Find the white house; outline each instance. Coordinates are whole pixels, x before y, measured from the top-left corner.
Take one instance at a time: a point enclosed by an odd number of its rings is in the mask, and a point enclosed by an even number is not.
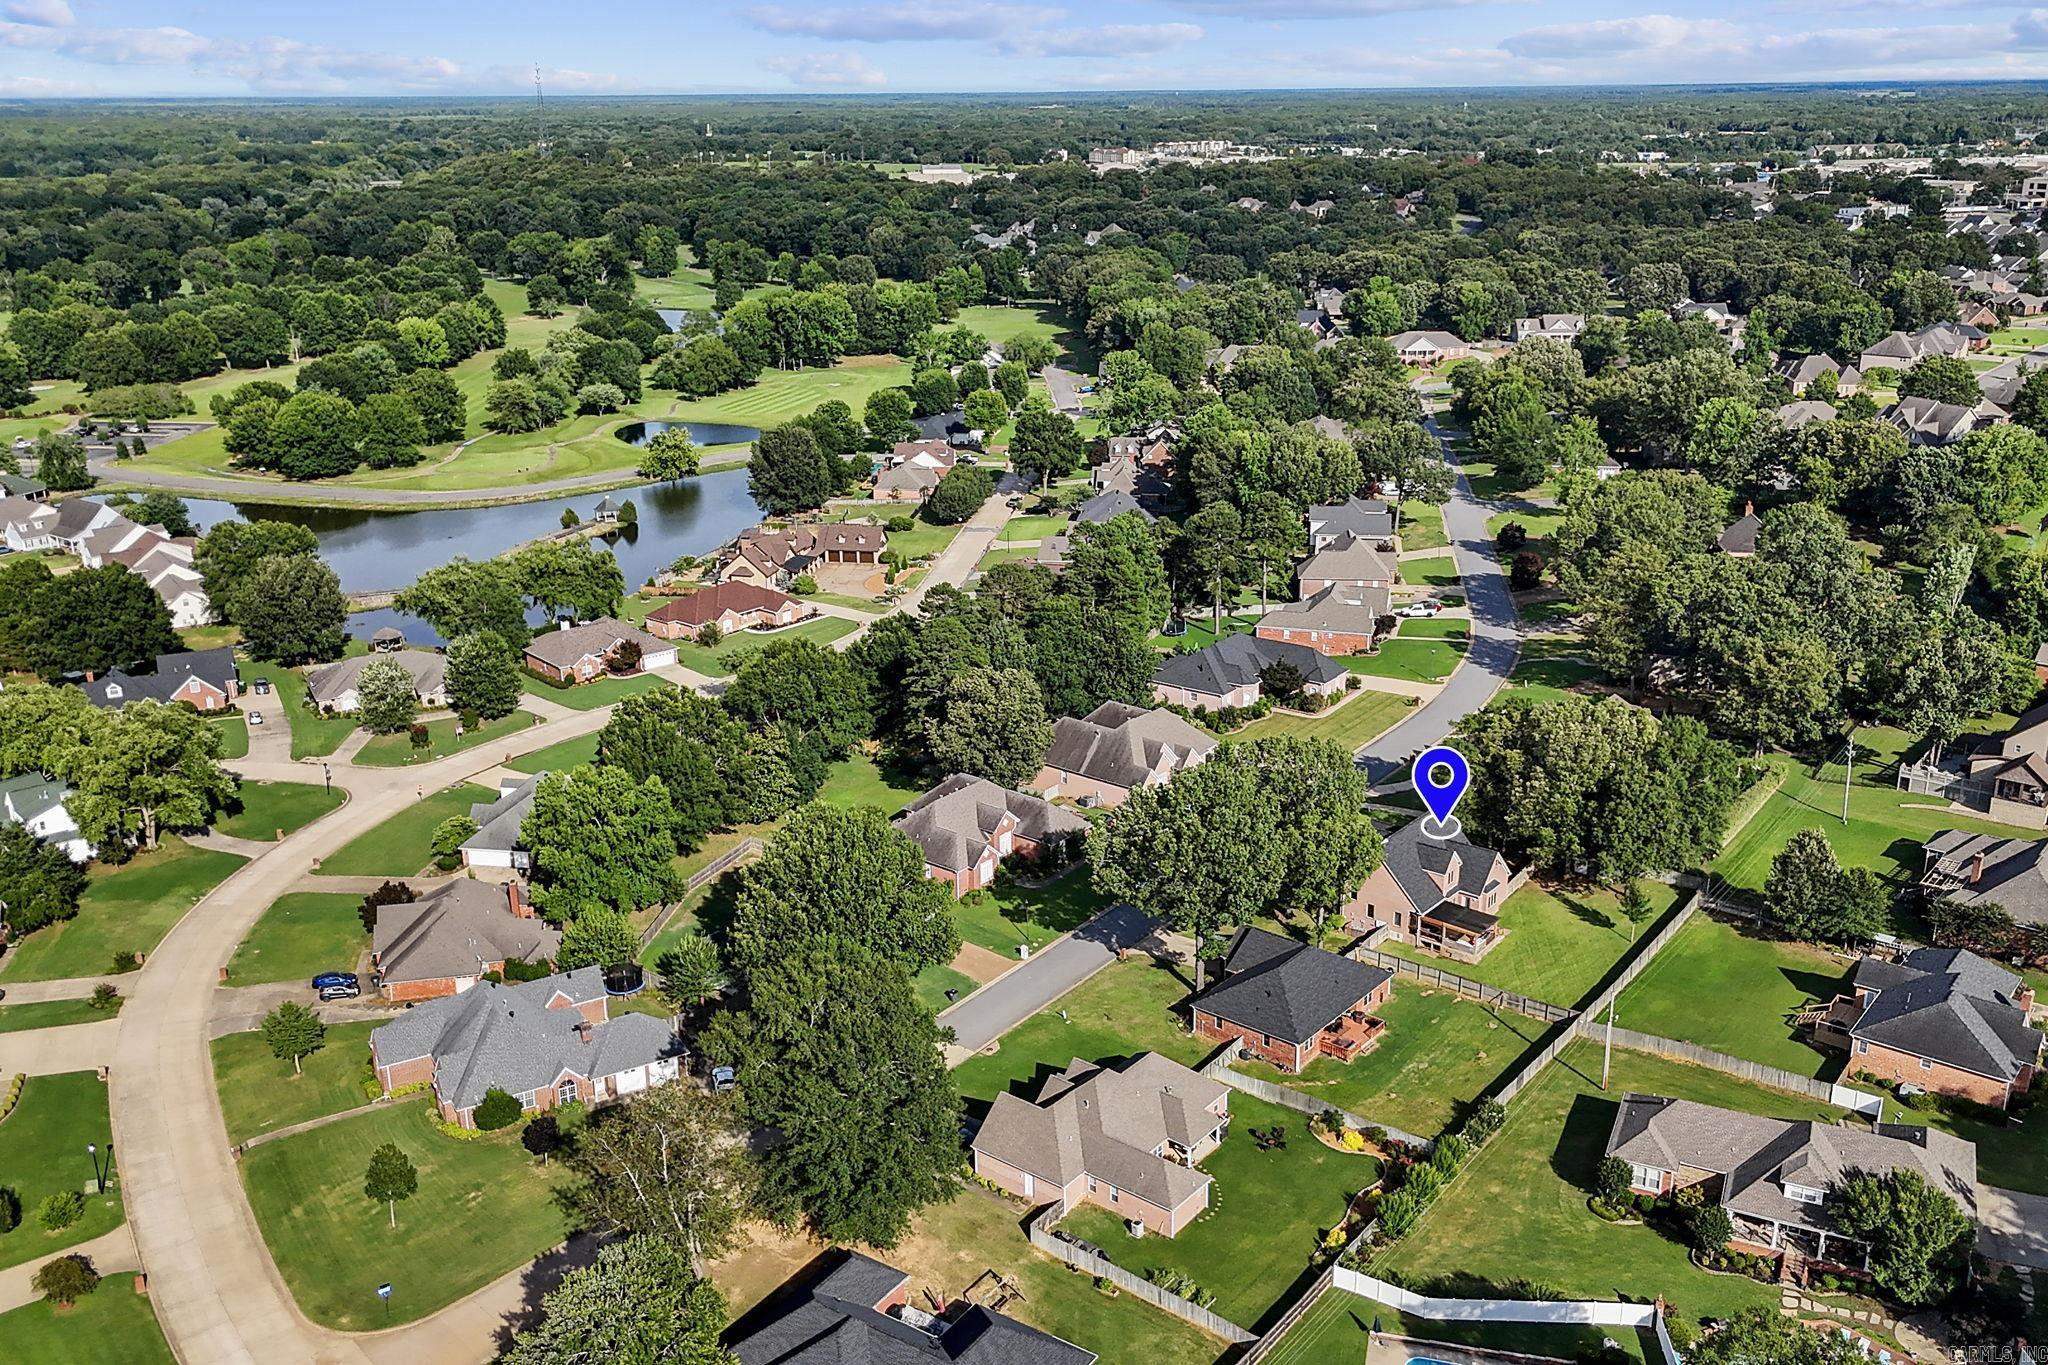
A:
[[[66,805],[69,789],[61,783],[36,773],[28,773],[0,781],[0,815],[10,823],[21,825],[37,838],[61,848],[73,862],[87,862],[95,853],[95,847],[82,836]]]

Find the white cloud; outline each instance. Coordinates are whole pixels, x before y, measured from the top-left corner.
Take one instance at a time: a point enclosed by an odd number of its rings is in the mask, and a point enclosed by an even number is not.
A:
[[[1114,24],[1091,27],[1022,32],[997,40],[996,47],[1007,55],[1026,57],[1061,56],[1103,57],[1156,54],[1198,41],[1205,35],[1202,26],[1188,23],[1169,22],[1150,24]]]
[[[961,4],[889,4],[838,9],[794,8],[772,5],[756,6],[747,12],[752,25],[773,33],[862,42],[978,40],[1055,21],[1062,15],[1058,9],[999,3],[969,3]]]
[[[1268,21],[1303,20],[1326,20],[1377,16],[1405,12],[1458,8],[1497,3],[1511,3],[1515,0],[1173,0],[1177,7],[1202,12]]]
[[[14,0],[0,9],[8,18],[25,24],[49,27],[68,27],[76,21],[67,0]]]
[[[887,76],[858,53],[832,51],[822,53],[773,58],[766,64],[769,68],[786,76],[792,84],[802,88],[828,89],[876,88],[887,84]]]
[[[1510,54],[1525,57],[1566,59],[1680,51],[1698,52],[1724,47],[1736,40],[1736,30],[1724,21],[1692,20],[1666,14],[1652,14],[1625,18],[1560,24],[1536,28],[1508,36],[1499,45]]]

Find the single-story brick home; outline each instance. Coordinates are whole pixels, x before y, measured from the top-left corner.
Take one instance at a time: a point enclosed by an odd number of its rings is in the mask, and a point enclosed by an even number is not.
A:
[[[1504,855],[1463,838],[1437,839],[1424,834],[1420,817],[1385,838],[1382,859],[1344,911],[1345,925],[1360,934],[1384,925],[1396,941],[1467,963],[1480,961],[1508,935],[1498,919],[1501,906],[1516,884]]]
[[[1837,997],[1812,1029],[1815,1042],[1849,1051],[1848,1070],[2001,1109],[2029,1090],[2041,1064],[2044,1036],[2029,1023],[2036,993],[2019,976],[1964,949],[1920,948],[1895,961],[1866,955],[1853,972],[1849,992]]]
[[[444,1121],[474,1128],[474,1110],[491,1088],[502,1089],[518,1098],[527,1112],[543,1112],[569,1102],[602,1105],[678,1079],[682,1047],[670,1024],[636,1012],[609,1019],[602,969],[592,966],[519,984],[482,983],[462,993],[421,1003],[370,1034],[373,1069],[385,1091],[429,1081]]]
[[[1291,1073],[1300,1071],[1321,1055],[1347,1062],[1375,1047],[1385,1025],[1369,1014],[1390,996],[1392,972],[1254,927],[1239,929],[1219,967],[1219,979],[1193,1000],[1191,1007],[1195,1036],[1215,1042],[1238,1040],[1244,1053]]]
[[[525,872],[531,867],[531,856],[520,840],[524,824],[533,807],[535,790],[545,773],[536,773],[525,777],[501,782],[499,796],[492,801],[473,803],[469,814],[479,828],[458,849],[465,866]]]
[[[1286,644],[1301,645],[1328,657],[1355,655],[1370,649],[1379,636],[1380,624],[1390,613],[1390,589],[1333,582],[1294,603],[1272,609],[1260,619],[1254,630],[1258,639]]]
[[[1883,1175],[1904,1168],[1956,1200],[1967,1217],[1977,1213],[1976,1151],[1971,1142],[1925,1127],[1879,1123],[1874,1130],[1757,1116],[1678,1099],[1629,1092],[1617,1108],[1604,1152],[1630,1163],[1632,1190],[1659,1196],[1687,1186],[1702,1185],[1707,1198],[1727,1210],[1734,1228],[1733,1248],[1753,1255],[1780,1256],[1792,1250],[1805,1260],[1858,1271],[1867,1267],[1869,1245],[1838,1230],[1827,1208],[1827,1192],[1852,1169]]]
[[[412,678],[414,695],[423,708],[444,708],[448,701],[445,684],[446,656],[436,651],[412,649],[398,649],[349,657],[313,671],[307,677],[308,696],[320,710],[337,713],[351,713],[360,709],[360,675],[367,666],[390,663],[399,665]]]
[[[749,581],[784,589],[816,563],[877,564],[888,547],[887,533],[882,527],[858,521],[775,530],[756,527],[742,532],[716,555],[713,576],[718,582]]]
[[[1261,699],[1261,673],[1276,663],[1290,664],[1302,674],[1305,692],[1324,697],[1343,691],[1350,676],[1346,669],[1309,645],[1270,639],[1254,634],[1238,634],[1191,652],[1166,656],[1154,670],[1154,699],[1160,702],[1202,709],[1249,706]]]
[[[675,596],[647,615],[646,629],[660,639],[696,639],[706,625],[716,624],[723,636],[742,630],[786,626],[807,618],[816,610],[809,604],[757,583],[733,580]]]
[[[81,685],[91,703],[104,708],[118,708],[138,699],[187,704],[202,712],[211,713],[229,710],[240,693],[239,675],[232,647],[223,646],[215,649],[159,654],[150,670],[133,672],[115,670]]]
[[[1431,369],[1438,364],[1466,358],[1471,354],[1471,346],[1453,333],[1437,330],[1411,330],[1396,334],[1388,338],[1402,364]]]
[[[1082,816],[1035,796],[1003,788],[988,780],[966,774],[954,774],[909,804],[891,821],[922,848],[928,877],[950,884],[956,895],[990,886],[1002,861],[1013,856],[1031,860],[1082,837],[1090,826]]]
[[[1204,761],[1216,748],[1219,740],[1168,710],[1142,708],[1109,700],[1082,718],[1063,717],[1054,722],[1053,738],[1041,768],[1027,786],[1037,794],[1108,808],[1121,805],[1135,788],[1163,783],[1180,771]]]
[[[1115,1068],[1074,1058],[1063,1072],[1047,1078],[1030,1100],[1007,1092],[998,1096],[972,1142],[974,1174],[1034,1204],[1060,1201],[1069,1212],[1085,1202],[1144,1225],[1147,1233],[1173,1237],[1209,1206],[1212,1178],[1195,1166],[1219,1146],[1229,1125],[1228,1088],[1156,1053],[1147,1052]]]
[[[612,672],[622,643],[638,647],[638,660],[628,672],[651,672],[677,664],[676,648],[638,628],[606,616],[590,621],[536,634],[525,648],[525,665],[540,676],[559,683],[586,682]]]
[[[551,959],[559,949],[561,934],[534,915],[516,881],[502,884],[460,878],[416,900],[380,906],[373,935],[372,958],[384,999],[404,1004],[460,994],[477,986],[487,974],[504,972],[507,962],[539,963]]]

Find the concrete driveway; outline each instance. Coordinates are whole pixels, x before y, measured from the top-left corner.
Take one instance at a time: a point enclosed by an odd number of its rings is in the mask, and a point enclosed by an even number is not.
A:
[[[1116,960],[1116,949],[1134,947],[1149,935],[1154,921],[1134,906],[1117,904],[937,1016],[939,1024],[954,1030],[958,1047],[971,1055],[1047,1006]]]
[[[1979,1189],[1979,1250],[1988,1260],[2036,1269],[2048,1269],[2048,1197],[1983,1185]]]

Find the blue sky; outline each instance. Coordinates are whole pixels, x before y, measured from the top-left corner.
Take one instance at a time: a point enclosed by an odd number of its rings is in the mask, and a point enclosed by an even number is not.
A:
[[[910,0],[623,0],[542,5],[468,0],[357,0],[315,5],[287,0],[0,0],[0,96],[523,93],[538,61],[552,93],[662,93],[1284,88],[1731,81],[2034,78],[2048,76],[2048,10],[1966,0],[1739,0],[1693,5],[1647,0],[1632,6],[1585,0]]]

